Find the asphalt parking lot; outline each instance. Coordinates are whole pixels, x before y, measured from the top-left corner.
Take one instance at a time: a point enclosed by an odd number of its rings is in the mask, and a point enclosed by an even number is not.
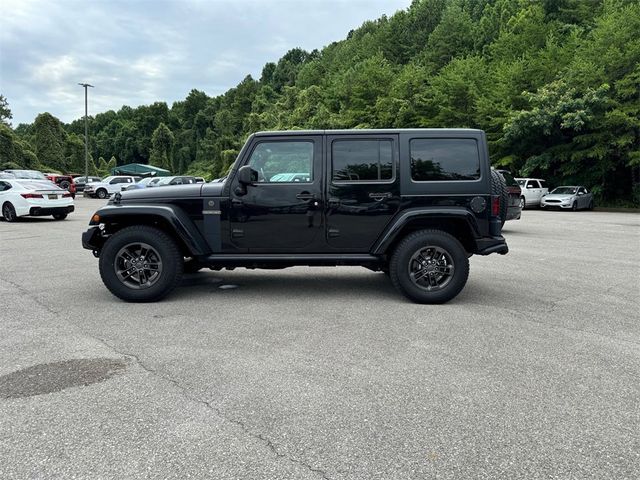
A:
[[[113,297],[100,282],[96,258],[80,247],[80,236],[93,212],[103,201],[78,198],[77,211],[66,220],[29,219],[13,224],[0,221],[0,479],[55,478],[110,479],[137,478],[293,479],[638,478],[640,462],[640,215],[622,213],[525,211],[522,220],[507,223],[505,232],[511,251],[507,256],[472,257],[470,279],[464,291],[446,306],[413,305],[395,292],[385,275],[358,268],[296,268],[279,271],[206,272],[185,277],[182,287],[160,304],[126,304]]]

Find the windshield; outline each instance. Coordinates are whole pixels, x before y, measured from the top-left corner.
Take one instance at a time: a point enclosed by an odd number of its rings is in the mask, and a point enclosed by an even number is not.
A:
[[[116,178],[112,176],[109,176],[105,178],[99,183],[106,183],[110,182],[113,178]]]
[[[12,173],[16,178],[23,179],[46,180],[48,180],[44,174],[38,171],[30,170],[8,170],[8,172]]]
[[[572,195],[576,194],[577,190],[577,187],[563,186],[562,187],[558,187],[554,189],[551,193],[552,194],[563,194],[568,195],[566,194]]]
[[[166,185],[176,178],[177,177],[164,177],[160,179],[158,179],[157,184],[158,185]]]

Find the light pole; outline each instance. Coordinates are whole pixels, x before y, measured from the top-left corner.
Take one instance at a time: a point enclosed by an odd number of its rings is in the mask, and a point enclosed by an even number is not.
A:
[[[83,86],[85,91],[85,184],[88,183],[88,103],[87,99],[88,87],[94,88],[94,86],[87,83],[78,83],[78,85]]]

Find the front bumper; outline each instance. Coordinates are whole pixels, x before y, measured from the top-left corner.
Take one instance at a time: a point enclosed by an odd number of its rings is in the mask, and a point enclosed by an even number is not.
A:
[[[541,208],[552,208],[571,209],[573,205],[572,201],[568,203],[548,202],[542,201],[540,205]]]
[[[82,244],[83,248],[93,251],[95,255],[95,253],[99,252],[104,244],[105,239],[99,227],[92,227],[85,231],[82,235]]]

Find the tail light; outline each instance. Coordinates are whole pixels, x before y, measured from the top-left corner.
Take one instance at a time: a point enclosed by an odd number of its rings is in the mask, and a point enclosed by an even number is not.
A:
[[[62,197],[64,198],[67,197],[72,197],[72,194],[70,193],[63,193]]]
[[[43,198],[43,196],[42,194],[32,193],[22,193],[21,196],[26,199],[33,198]]]
[[[493,196],[492,199],[492,205],[491,212],[492,216],[499,216],[500,214],[500,197],[498,196]]]

